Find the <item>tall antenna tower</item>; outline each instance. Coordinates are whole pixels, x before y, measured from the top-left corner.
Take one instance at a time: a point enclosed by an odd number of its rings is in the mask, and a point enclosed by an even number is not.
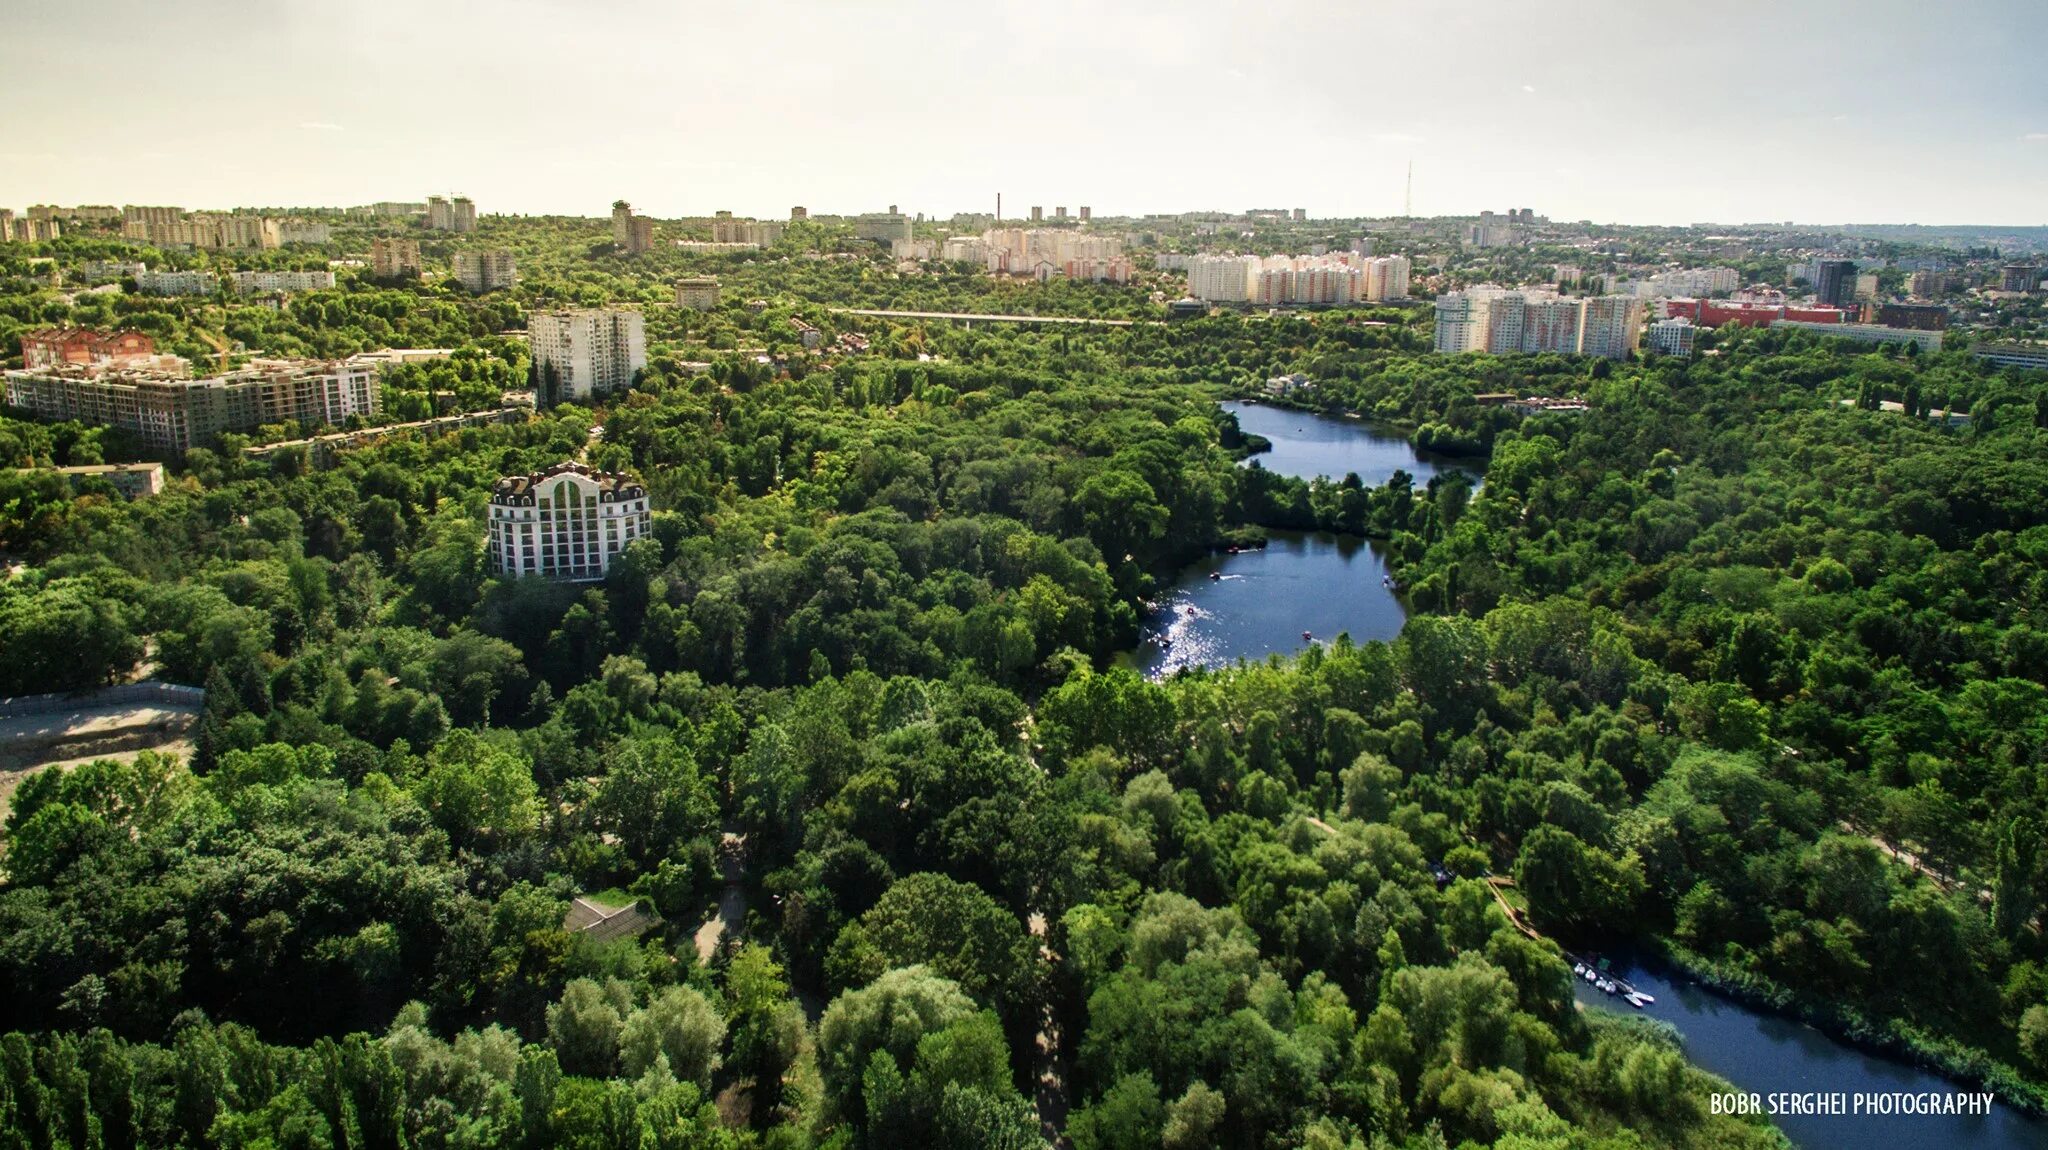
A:
[[[1406,183],[1404,195],[1404,218],[1412,218],[1412,195],[1413,163],[1412,158],[1408,162]]]

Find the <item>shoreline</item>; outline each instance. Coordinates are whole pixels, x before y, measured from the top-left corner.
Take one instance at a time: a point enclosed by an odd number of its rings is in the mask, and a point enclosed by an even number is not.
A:
[[[1871,1019],[1856,1011],[1826,1007],[1809,996],[1759,975],[1735,971],[1659,936],[1638,942],[1644,955],[1668,967],[1672,973],[1752,1010],[1809,1025],[1833,1041],[1863,1053],[1883,1057],[1938,1076],[1955,1085],[1980,1087],[1995,1093],[1998,1101],[2019,1113],[2037,1118],[2048,1117],[2048,1089],[2022,1078],[2019,1071],[1977,1048],[1922,1036],[1895,1022]]]

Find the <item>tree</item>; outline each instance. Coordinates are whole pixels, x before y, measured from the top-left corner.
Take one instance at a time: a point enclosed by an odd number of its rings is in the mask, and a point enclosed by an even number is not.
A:
[[[617,1065],[626,1013],[632,1008],[630,988],[616,979],[601,983],[589,978],[577,978],[566,984],[560,1001],[546,1009],[548,1037],[568,1073],[595,1076],[609,1076]],[[660,1017],[641,1029],[642,1047],[651,1034],[657,1045],[665,1036]]]
[[[978,888],[929,872],[909,875],[895,882],[846,934],[857,934],[858,941],[842,936],[841,952],[854,952],[863,946],[872,948],[872,956],[849,967],[874,978],[885,968],[919,966],[951,981],[1011,1019],[1020,1017],[1034,994],[1030,938],[1019,918]]]
[[[1620,859],[1586,843],[1571,832],[1555,826],[1542,825],[1525,837],[1515,865],[1516,886],[1525,894],[1536,920],[1565,928],[1592,929],[1624,929],[1645,886],[1640,863],[1632,854]]]
[[[709,1088],[712,1073],[719,1065],[719,1051],[726,1034],[726,1022],[703,994],[691,987],[669,987],[655,994],[648,1004],[626,1016],[618,1038],[620,1066],[627,1076],[637,1078],[647,1073],[659,1059],[676,1079]]]
[[[843,993],[828,1006],[819,1024],[818,1057],[828,1115],[859,1124],[865,1117],[864,1079],[872,1057],[883,1054],[900,1073],[910,1066],[922,1038],[975,1014],[975,1006],[957,983],[916,966],[888,971],[866,986]]]
[[[469,731],[450,732],[429,754],[427,772],[415,788],[415,796],[454,841],[467,845],[488,837],[511,839],[530,831],[540,817],[537,792],[530,765],[501,741],[489,740]]]

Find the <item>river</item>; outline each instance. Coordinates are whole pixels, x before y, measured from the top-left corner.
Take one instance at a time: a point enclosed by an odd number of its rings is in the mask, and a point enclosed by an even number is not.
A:
[[[1148,676],[1158,677],[1192,665],[1217,666],[1294,652],[1347,631],[1355,641],[1395,638],[1405,621],[1405,608],[1383,581],[1386,567],[1363,539],[1319,533],[1273,532],[1266,549],[1211,557],[1184,570],[1156,599],[1135,658]],[[1747,1092],[1955,1094],[1977,1091],[1891,1058],[1865,1053],[1792,1019],[1756,1010],[1663,971],[1621,964],[1621,972],[1658,1000],[1643,1013],[1677,1026],[1688,1058]],[[1397,468],[1414,476],[1417,487],[1458,463],[1421,456],[1405,441],[1364,424],[1256,404],[1229,403],[1243,429],[1272,441],[1273,449],[1254,458],[1275,473],[1305,477],[1356,472],[1367,485],[1382,485]],[[1782,1115],[1774,1119],[1800,1150],[1856,1150],[1885,1145],[1937,1150],[2040,1150],[2048,1145],[2048,1122],[1999,1105],[1984,1117],[1925,1116]],[[1617,1008],[1617,1001],[1576,982],[1582,1001],[1601,1008]]]
[[[1688,1060],[1729,1080],[1738,1090],[1768,1097],[1775,1092],[1847,1095],[1852,1113],[1816,1115],[1778,1115],[1772,1119],[1800,1150],[1860,1150],[1883,1146],[1911,1147],[1915,1150],[2037,1150],[2048,1145],[2048,1122],[1998,1104],[1985,1116],[1860,1115],[1853,1113],[1853,1097],[1862,1093],[1981,1094],[1983,1087],[1965,1086],[1899,1061],[1858,1050],[1794,1019],[1759,1011],[1662,969],[1616,959],[1615,970],[1657,1000],[1641,1013],[1676,1026]],[[1577,996],[1591,1008],[1630,1010],[1579,980],[1574,981]]]

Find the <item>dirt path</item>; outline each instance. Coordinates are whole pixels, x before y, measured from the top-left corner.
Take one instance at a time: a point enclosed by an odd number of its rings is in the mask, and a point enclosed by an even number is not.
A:
[[[722,833],[719,857],[721,872],[725,883],[716,914],[706,921],[695,934],[694,939],[700,964],[708,964],[727,934],[738,931],[748,907],[743,884],[745,873],[745,836],[732,831]]]
[[[141,704],[77,708],[73,710],[0,718],[0,818],[4,815],[12,794],[30,775],[51,768],[68,768],[98,759],[129,760],[147,749],[182,755],[190,753],[189,733],[198,716],[198,707],[164,701]]]
[[[1033,1097],[1043,1136],[1055,1147],[1064,1150],[1071,1146],[1064,1133],[1071,1104],[1067,1084],[1069,1068],[1063,1050],[1063,1030],[1052,1002],[1048,1000],[1041,1006],[1040,1025],[1034,1040]],[[1047,923],[1043,914],[1035,912],[1029,916],[1028,925],[1031,935],[1038,940],[1040,960],[1050,967],[1060,959],[1046,941]]]
[[[1839,829],[1846,833],[1866,838],[1877,846],[1886,856],[1925,877],[1946,893],[1966,888],[1961,881],[1923,861],[1919,856],[1892,843],[1878,835],[1866,832],[1845,821],[1837,823]],[[1980,902],[1988,904],[1994,900],[1994,894],[1989,888],[1973,888]]]

